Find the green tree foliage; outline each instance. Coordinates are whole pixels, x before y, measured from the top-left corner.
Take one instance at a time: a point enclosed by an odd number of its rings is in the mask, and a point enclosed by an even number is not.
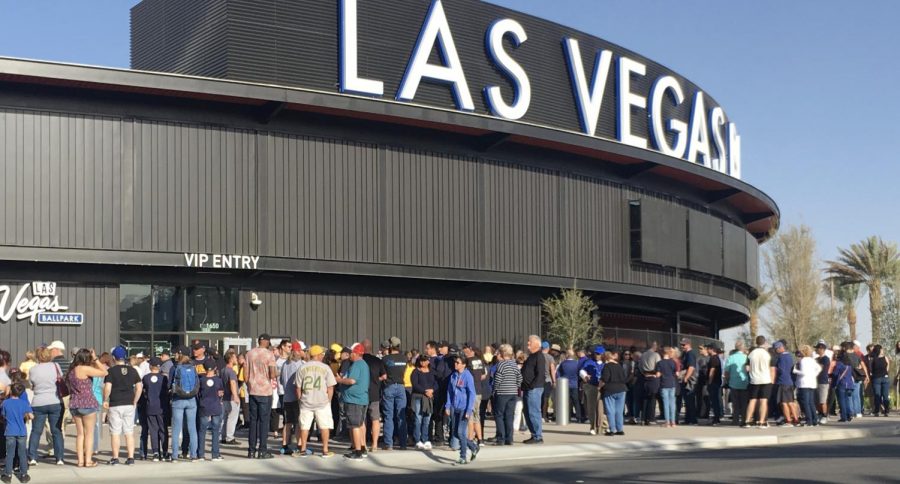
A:
[[[889,336],[882,328],[882,322],[884,310],[884,292],[900,273],[900,256],[896,244],[885,242],[879,237],[872,236],[860,242],[852,245],[847,249],[839,248],[839,256],[837,260],[828,262],[827,273],[842,285],[864,284],[869,296],[869,306],[871,317],[873,341],[878,342],[885,342]]]
[[[560,343],[564,348],[579,348],[599,341],[602,335],[602,326],[594,318],[593,314],[597,307],[589,297],[584,295],[582,291],[574,287],[570,289],[562,289],[560,293],[541,301],[543,316],[547,326],[547,335],[549,340]]]

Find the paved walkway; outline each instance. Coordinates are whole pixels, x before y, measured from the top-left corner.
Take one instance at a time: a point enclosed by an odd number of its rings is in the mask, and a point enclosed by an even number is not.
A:
[[[104,439],[97,459],[101,465],[91,469],[77,468],[74,464],[74,456],[67,451],[66,466],[56,466],[45,460],[30,472],[34,482],[94,482],[119,481],[144,482],[177,481],[247,483],[264,479],[268,482],[294,482],[313,479],[334,479],[365,475],[411,473],[446,469],[458,456],[458,452],[442,449],[426,452],[414,450],[377,451],[364,461],[347,461],[341,457],[346,444],[336,443],[331,446],[336,454],[331,460],[318,457],[296,458],[278,456],[270,460],[246,460],[246,433],[239,432],[238,439],[243,445],[238,447],[223,446],[224,462],[169,463],[139,462],[134,466],[103,466],[109,458],[108,432],[104,428]],[[848,424],[831,423],[820,427],[796,428],[742,429],[728,425],[716,426],[680,426],[676,428],[626,426],[626,436],[610,437],[589,435],[587,426],[582,424],[558,425],[544,424],[545,445],[524,445],[519,443],[528,436],[524,433],[517,434],[515,446],[485,446],[472,466],[510,466],[521,460],[567,460],[605,456],[630,455],[636,452],[655,452],[764,446],[849,439],[900,434],[900,417],[867,417]],[[74,447],[74,425],[67,427],[66,448]],[[281,442],[270,439],[270,449],[278,450]],[[489,423],[486,435],[493,435],[493,424]],[[319,445],[314,442],[311,447],[318,452]]]

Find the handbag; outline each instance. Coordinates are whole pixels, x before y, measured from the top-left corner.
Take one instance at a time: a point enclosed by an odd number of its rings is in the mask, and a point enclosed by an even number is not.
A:
[[[62,375],[59,365],[54,363],[57,375],[56,385],[58,397],[61,399],[69,396],[69,389],[67,384],[65,380]]]

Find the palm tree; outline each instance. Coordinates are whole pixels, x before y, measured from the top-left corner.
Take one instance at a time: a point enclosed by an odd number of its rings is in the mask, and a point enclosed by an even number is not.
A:
[[[772,291],[762,285],[758,294],[757,298],[750,301],[750,317],[749,321],[750,331],[750,345],[753,345],[758,334],[759,324],[759,314],[762,308],[770,302],[773,294]]]
[[[881,319],[884,310],[882,289],[885,284],[890,284],[900,271],[900,254],[895,244],[885,242],[880,237],[872,236],[862,241],[852,245],[847,249],[839,248],[839,256],[837,261],[828,261],[827,273],[841,286],[864,284],[869,294],[869,305],[871,316],[873,341],[880,341],[882,337]]]
[[[831,278],[830,281],[833,285],[833,295],[847,311],[847,322],[851,341],[857,339],[857,321],[856,304],[862,292],[863,285],[859,284],[847,284],[843,285]]]

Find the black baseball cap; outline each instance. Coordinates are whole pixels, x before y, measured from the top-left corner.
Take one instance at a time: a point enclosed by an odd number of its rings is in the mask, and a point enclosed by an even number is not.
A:
[[[206,371],[214,370],[216,368],[216,364],[214,360],[212,359],[207,359],[203,361],[203,366]]]
[[[445,340],[441,340],[438,344],[438,348],[447,347],[451,346],[450,345],[449,342]]]
[[[152,367],[157,367],[161,366],[162,362],[160,358],[156,357],[151,357],[149,360],[149,365]]]
[[[181,345],[175,348],[175,352],[184,355],[190,355],[190,350],[185,346]]]
[[[206,349],[206,344],[200,341],[196,341],[192,346],[192,350]]]
[[[259,341],[264,341],[262,340],[270,341],[271,339],[270,335],[267,333],[263,333],[259,335],[258,340]]]

